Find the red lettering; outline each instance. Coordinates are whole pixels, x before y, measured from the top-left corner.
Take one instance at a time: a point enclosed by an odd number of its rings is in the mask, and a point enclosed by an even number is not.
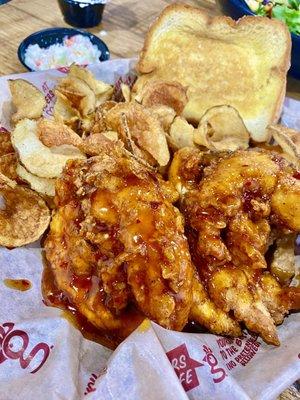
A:
[[[6,359],[19,360],[20,365],[22,369],[26,369],[37,354],[41,351],[43,352],[42,362],[30,373],[35,373],[43,366],[47,359],[50,353],[50,347],[45,343],[40,343],[35,346],[34,347],[26,358],[24,358],[24,353],[28,346],[29,342],[29,338],[26,332],[19,330],[13,330],[14,324],[12,323],[6,323],[0,326],[0,344],[2,348],[2,352],[0,352],[0,363],[4,362]],[[20,343],[16,349],[17,344],[14,339],[19,339]],[[6,332],[4,327],[8,328]]]

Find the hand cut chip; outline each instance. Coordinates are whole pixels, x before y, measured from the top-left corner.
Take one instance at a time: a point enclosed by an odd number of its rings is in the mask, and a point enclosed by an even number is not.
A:
[[[16,153],[9,153],[11,154],[7,154],[0,156],[0,173],[13,180],[17,180],[18,176],[16,171],[17,165],[17,157]]]
[[[198,127],[194,132],[194,142],[211,150],[216,150],[220,151],[225,150],[229,150],[233,151],[239,149],[245,149],[249,147],[249,142],[250,136],[244,124],[244,123],[237,110],[230,106],[225,105],[221,106],[215,106],[206,111],[200,120]]]
[[[159,105],[163,105],[168,106],[174,109],[177,115],[181,115],[188,100],[186,93],[187,90],[180,83],[173,81],[168,81],[156,80],[147,82],[140,93],[135,99],[137,101],[146,107],[150,107]]]
[[[105,120],[107,130],[112,130],[118,132],[122,136],[124,128],[122,121],[122,114],[126,117],[128,127],[131,137],[139,148],[149,153],[160,166],[165,166],[169,162],[170,156],[168,147],[164,132],[160,123],[157,117],[151,114],[149,110],[137,103],[119,103],[112,108],[106,113]]]
[[[78,158],[82,159],[86,158],[84,154],[74,146],[59,149],[55,148],[49,148],[40,141],[37,135],[37,122],[32,120],[24,119],[18,123],[15,129],[12,133],[12,142],[18,153],[21,162],[29,172],[43,178],[52,178],[59,177],[66,163],[70,159],[74,159]]]
[[[110,85],[100,80],[97,80],[91,72],[87,69],[74,64],[70,66],[69,75],[80,79],[86,83],[93,91],[96,97],[96,106],[98,106],[104,102],[111,99],[113,92],[113,86]]]
[[[169,135],[168,137],[170,146],[175,150],[186,147],[195,147],[194,141],[193,141],[195,129],[192,125],[187,122],[184,118],[180,117],[176,117],[170,128]]]
[[[60,81],[56,88],[56,92],[58,92],[65,96],[68,100],[71,107],[78,111],[82,117],[86,116],[94,111],[96,107],[96,97],[94,92],[86,82],[78,78],[71,75],[68,75]]]
[[[159,120],[165,132],[169,132],[171,126],[176,116],[176,113],[174,109],[168,106],[162,105],[157,105],[150,108],[149,107],[150,112],[154,114]]]
[[[55,183],[56,179],[42,178],[35,175],[29,172],[20,164],[18,164],[16,168],[16,172],[19,177],[30,185],[31,189],[43,195],[50,196],[48,197],[53,197],[55,194]]]
[[[2,132],[0,132],[0,156],[1,156],[15,152],[13,146],[11,142],[11,136],[10,132],[6,131]]]
[[[274,125],[267,128],[268,131],[283,150],[283,156],[298,167],[300,167],[300,132],[280,125]]]
[[[78,148],[83,142],[80,136],[69,127],[61,122],[56,121],[51,119],[43,119],[38,120],[37,127],[37,135],[39,139],[44,145],[48,147],[64,145],[72,145]]]
[[[270,269],[273,275],[276,276],[280,283],[283,284],[288,285],[295,274],[295,262],[294,247],[296,238],[296,234],[288,234],[284,235],[276,240],[276,247],[270,267]]]
[[[34,119],[40,118],[42,116],[43,110],[46,105],[46,102],[43,94],[33,85],[27,81],[22,79],[17,79],[15,80],[9,80],[9,85],[12,96],[12,101],[17,110],[15,114],[13,114],[12,119],[13,122],[16,123],[20,120],[25,118]]]
[[[65,124],[73,128],[74,128],[78,125],[78,121],[80,117],[78,110],[74,109],[69,101],[67,97],[58,91],[55,91],[56,99],[56,101],[54,107],[53,115],[55,119],[56,120]]]
[[[121,88],[121,92],[123,96],[125,102],[130,102],[131,100],[131,90],[129,86],[127,84],[121,83],[120,88]]]
[[[44,200],[38,194],[27,188],[18,185],[13,181],[0,174],[0,196],[1,201],[0,210],[0,245],[11,248],[22,246],[38,240],[48,227],[50,220],[50,212]]]

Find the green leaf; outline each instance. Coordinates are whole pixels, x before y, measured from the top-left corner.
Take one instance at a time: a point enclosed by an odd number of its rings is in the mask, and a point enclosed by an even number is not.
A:
[[[285,5],[277,5],[273,7],[272,11],[272,15],[273,17],[282,21],[286,23],[290,31],[297,34],[300,34],[300,13],[299,9],[292,9]]]

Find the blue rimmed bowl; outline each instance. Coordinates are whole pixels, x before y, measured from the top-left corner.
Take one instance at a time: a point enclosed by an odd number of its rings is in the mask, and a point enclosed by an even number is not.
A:
[[[23,40],[19,46],[18,51],[18,57],[21,63],[30,71],[33,70],[25,63],[25,52],[29,45],[38,44],[42,48],[47,48],[52,45],[62,43],[65,37],[71,37],[79,34],[89,38],[92,44],[98,47],[101,52],[101,55],[99,59],[100,62],[108,60],[110,57],[110,53],[108,48],[106,44],[100,39],[96,36],[91,33],[77,29],[69,28],[51,28],[43,30],[34,33]]]
[[[234,19],[238,19],[246,15],[256,15],[249,8],[246,3],[242,0],[216,0],[223,14],[230,16]],[[298,79],[300,79],[300,36],[291,32],[292,44],[291,67],[289,71],[289,74]]]

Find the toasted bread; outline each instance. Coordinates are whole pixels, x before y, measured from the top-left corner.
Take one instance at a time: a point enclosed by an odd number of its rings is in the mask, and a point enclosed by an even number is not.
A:
[[[167,7],[153,24],[148,33],[136,68],[140,75],[133,89],[138,95],[149,80],[160,80],[177,81],[187,88],[188,102],[182,114],[191,122],[198,122],[207,109],[219,105],[230,105],[238,110],[248,130],[255,141],[268,141],[267,125],[276,123],[280,117],[286,86],[286,75],[290,65],[291,39],[287,27],[281,21],[260,17],[248,16],[236,21],[224,16],[211,18],[203,10],[184,5],[175,4]]]

